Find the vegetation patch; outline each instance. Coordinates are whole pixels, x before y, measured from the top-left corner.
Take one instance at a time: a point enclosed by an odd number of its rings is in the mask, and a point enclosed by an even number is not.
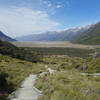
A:
[[[21,48],[19,48],[15,46],[8,42],[4,41],[1,41],[0,39],[0,54],[2,54],[10,56],[15,58],[24,60],[33,62],[37,62],[40,61],[40,57],[36,52],[32,52],[28,50]]]
[[[99,89],[100,82],[100,78],[98,75],[97,77],[91,76],[85,76],[81,75],[81,73],[86,72],[90,73],[94,73],[99,72],[98,67],[99,69],[99,65],[100,59],[98,58],[95,60],[92,59],[92,57],[84,59],[82,59],[75,57],[61,56],[48,56],[50,57],[45,57],[44,60],[46,63],[49,62],[48,67],[51,67],[49,68],[54,69],[58,71],[52,75],[49,74],[45,76],[41,77],[39,76],[35,84],[35,86],[39,89],[43,91],[43,95],[37,100],[99,100],[100,96],[100,87]],[[83,71],[82,67],[85,63],[88,68],[84,70]]]
[[[36,52],[42,56],[51,55],[67,55],[71,57],[89,57],[89,54],[93,53],[95,51],[87,49],[73,48],[60,48],[52,47],[54,48],[50,47],[52,48],[27,48],[27,50]]]
[[[45,71],[45,69],[44,64],[40,63],[35,64],[37,63],[28,62],[21,60],[15,59],[8,56],[0,55],[0,93],[1,97],[0,95],[0,100],[6,100],[6,98],[8,95],[9,94],[13,91],[17,89],[22,81],[30,74],[37,74],[41,71],[39,70]]]
[[[95,78],[87,76],[81,76],[79,72],[75,70],[69,70],[65,72],[58,72],[53,75],[49,75],[45,77],[39,78],[36,83],[36,86],[37,88],[42,90],[43,91],[43,95],[37,100],[99,100],[100,96],[100,91],[99,84],[100,86],[100,81],[96,81]],[[94,82],[93,80],[94,78]]]

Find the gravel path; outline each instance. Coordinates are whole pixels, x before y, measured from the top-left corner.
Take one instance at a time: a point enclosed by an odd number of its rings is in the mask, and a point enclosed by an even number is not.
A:
[[[86,75],[95,76],[100,76],[100,73],[81,73],[81,75],[86,76]]]
[[[41,95],[41,91],[40,91],[34,87],[34,84],[36,79],[36,75],[31,75],[25,79],[22,83],[19,89],[17,90],[8,97],[9,99],[7,100],[37,100],[40,95]]]

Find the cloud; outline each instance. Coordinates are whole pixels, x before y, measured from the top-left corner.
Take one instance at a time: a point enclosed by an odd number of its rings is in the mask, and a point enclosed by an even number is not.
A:
[[[48,7],[52,7],[52,4],[50,3],[49,2]]]
[[[62,5],[59,4],[55,7],[58,8],[62,8]]]
[[[49,18],[49,16],[46,12],[38,10],[33,10],[28,8],[22,7],[12,7],[10,8],[0,8],[0,30],[1,30],[6,33],[10,36],[14,37],[24,35],[35,33],[38,33],[50,30],[54,30],[61,25],[60,24],[60,23],[53,21]]]

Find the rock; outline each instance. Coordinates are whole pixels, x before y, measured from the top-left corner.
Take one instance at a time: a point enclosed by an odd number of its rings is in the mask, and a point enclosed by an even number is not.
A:
[[[86,96],[92,93],[97,94],[99,94],[100,92],[100,91],[92,88],[87,89],[89,90],[84,91],[83,95],[84,93],[84,96]]]
[[[62,63],[64,64],[61,64],[61,66],[65,66],[69,64],[66,63]]]
[[[40,72],[40,77],[43,77],[48,75],[48,72],[42,72],[41,74]]]
[[[100,57],[100,54],[97,52],[96,51],[93,55],[93,60],[95,60]]]
[[[15,92],[14,92],[8,96],[7,99],[8,100],[13,100],[11,99],[15,98]]]
[[[33,66],[31,64],[27,64],[26,67],[30,67],[29,68]]]
[[[48,67],[48,65],[45,65],[46,70]]]
[[[43,72],[44,71],[39,71],[39,74]]]
[[[86,76],[91,76],[96,77],[100,76],[100,73],[80,73],[81,75]]]
[[[53,70],[50,68],[47,69],[51,75],[55,73],[56,72],[58,71],[54,70]]]
[[[56,70],[59,71],[60,71],[59,67],[60,66],[56,65]]]
[[[87,70],[87,68],[88,68],[86,64],[83,64],[82,68],[81,66],[81,70],[84,70],[82,71]]]
[[[51,62],[51,64],[58,64],[55,62]]]
[[[77,65],[73,67],[75,68],[76,69],[77,69],[81,66]]]
[[[44,62],[44,64],[49,64],[49,62]]]
[[[90,50],[95,50],[95,48],[94,47],[90,47]]]

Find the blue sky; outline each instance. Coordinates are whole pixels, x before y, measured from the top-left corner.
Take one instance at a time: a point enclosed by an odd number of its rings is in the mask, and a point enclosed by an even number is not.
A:
[[[82,26],[95,23],[99,21],[100,21],[100,0],[0,0],[0,29],[8,35],[12,37],[20,36],[25,35],[32,34],[36,34],[41,33],[47,31],[56,31],[70,28],[75,27]]]

